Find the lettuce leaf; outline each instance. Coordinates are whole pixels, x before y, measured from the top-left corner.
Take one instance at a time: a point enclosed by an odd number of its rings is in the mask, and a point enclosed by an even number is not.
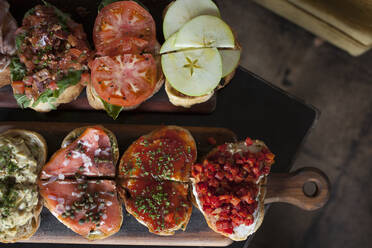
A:
[[[102,99],[100,97],[100,101],[101,100],[108,115],[114,119],[115,120],[116,120],[120,113],[123,109],[123,107],[110,104],[111,103],[108,103]]]
[[[18,56],[13,56],[11,59],[10,65],[11,81],[21,81],[26,75],[27,74],[25,65],[22,63],[18,57]]]
[[[30,99],[24,94],[14,94],[14,96],[19,106],[24,109],[25,108],[29,107],[31,103],[31,99]]]
[[[82,70],[71,70],[62,79],[57,82],[58,89],[54,90],[48,89],[41,94],[38,98],[33,104],[32,106],[35,107],[41,102],[42,103],[49,103],[52,109],[55,110],[56,108],[55,103],[58,98],[64,91],[66,89],[71,86],[75,85],[79,82],[81,78]]]

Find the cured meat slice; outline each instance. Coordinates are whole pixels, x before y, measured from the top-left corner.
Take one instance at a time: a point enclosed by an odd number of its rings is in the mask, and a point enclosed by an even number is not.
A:
[[[133,215],[139,222],[147,227],[150,232],[161,235],[170,235],[174,234],[174,231],[182,228],[184,231],[191,215],[192,207],[191,203],[188,198],[188,184],[168,181],[157,181],[153,179],[126,179],[120,185],[124,188],[119,188],[119,192],[125,204],[127,211]]]
[[[47,164],[43,168],[41,174],[41,180],[56,177],[63,180],[66,177],[74,176],[77,174],[85,176],[101,176],[114,177],[115,173],[114,156],[112,146],[114,145],[106,131],[100,127],[87,127],[85,131],[70,144],[62,148],[55,153]]]
[[[66,180],[62,181],[40,181],[39,184],[40,193],[44,199],[45,205],[56,218],[75,232],[89,239],[100,239],[105,238],[115,233],[120,229],[123,217],[121,203],[118,201],[115,182],[108,180]]]
[[[163,128],[156,130],[149,134],[141,137],[132,144],[125,152],[121,159],[119,167],[119,176],[129,178],[154,178],[158,180],[170,180],[188,182],[189,178],[191,165],[196,161],[196,145],[194,140],[188,130],[175,126],[168,126]]]

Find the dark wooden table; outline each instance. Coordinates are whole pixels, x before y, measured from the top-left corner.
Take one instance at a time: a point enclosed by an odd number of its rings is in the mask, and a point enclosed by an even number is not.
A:
[[[318,118],[319,112],[311,106],[268,83],[240,67],[231,85],[218,93],[216,110],[211,114],[192,114],[180,113],[176,114],[162,113],[128,112],[124,113],[115,121],[102,112],[92,111],[55,111],[47,114],[37,113],[31,110],[5,109],[0,109],[0,121],[42,121],[102,123],[149,124],[169,124],[189,126],[205,126],[229,128],[237,134],[239,138],[243,140],[246,136],[262,139],[271,149],[277,155],[275,164],[272,170],[276,172],[288,172],[292,166],[292,162],[306,137]],[[39,245],[35,244],[18,244],[16,245],[2,245],[2,247],[56,247],[48,244]],[[235,247],[240,247],[244,244],[242,242],[231,245]],[[89,247],[97,248],[102,246],[89,245]]]

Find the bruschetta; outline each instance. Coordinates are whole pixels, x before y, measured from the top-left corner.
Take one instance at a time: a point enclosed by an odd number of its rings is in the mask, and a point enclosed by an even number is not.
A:
[[[90,240],[102,239],[112,235],[119,231],[122,223],[122,208],[117,196],[117,192],[115,180],[116,164],[118,160],[119,153],[118,146],[115,135],[111,131],[100,126],[90,126],[76,129],[69,133],[63,141],[60,149],[53,155],[49,161],[43,168],[41,172],[39,181],[40,193],[44,200],[46,206],[55,217],[65,225],[78,234]]]
[[[16,33],[16,56],[13,57],[10,64],[11,84],[15,99],[22,108],[31,108],[40,112],[47,112],[55,109],[61,104],[70,102],[79,96],[89,78],[87,63],[91,52],[82,25],[76,23],[67,15],[48,2],[43,5],[38,5],[30,10],[26,13],[21,26]]]
[[[156,29],[155,22],[150,13],[135,1],[116,1],[105,6],[101,9],[96,19],[93,32],[94,43],[97,51],[97,56],[89,65],[91,72],[91,81],[88,85],[87,90],[87,94],[89,103],[93,108],[105,110],[112,117],[116,119],[121,111],[137,108],[140,104],[148,99],[156,93],[164,83],[164,79],[158,54],[160,46],[156,39]]]
[[[26,130],[13,129],[0,134],[0,242],[5,243],[11,243],[30,238],[37,230],[40,224],[40,214],[42,207],[42,200],[38,193],[37,180],[38,174],[45,162],[47,154],[47,146],[45,140],[40,134]]]
[[[227,24],[221,20],[221,16],[217,5],[211,0],[177,0],[171,2],[165,9],[163,13],[163,31],[166,41],[163,45],[160,51],[162,55],[162,65],[166,80],[165,85],[165,89],[170,102],[174,105],[188,108],[194,105],[208,101],[214,94],[218,90],[227,85],[232,79],[239,64],[242,49],[239,43],[237,36]],[[226,40],[224,36],[228,36],[229,42],[219,43],[218,40],[222,39]]]
[[[192,208],[188,193],[189,191],[189,179],[191,166],[195,162],[197,153],[195,141],[189,131],[183,128],[175,126],[166,126],[141,137],[132,144],[126,151],[122,157],[120,162],[118,175],[120,184],[119,191],[126,208],[139,222],[147,227],[150,232],[160,235],[173,235],[175,231],[181,229],[185,230],[190,217]]]
[[[210,228],[216,232],[236,241],[244,240],[258,229],[262,222],[264,214],[264,201],[266,190],[262,185],[266,183],[267,177],[270,171],[271,166],[274,162],[274,155],[262,141],[247,138],[244,142],[224,144],[212,150],[206,157],[201,164],[194,164],[192,168],[192,193],[194,205],[202,212]]]

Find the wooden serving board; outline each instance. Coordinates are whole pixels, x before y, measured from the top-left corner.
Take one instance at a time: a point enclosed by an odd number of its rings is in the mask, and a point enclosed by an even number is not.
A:
[[[98,12],[98,6],[101,0],[63,0],[47,0],[47,1],[70,15],[77,22],[83,24],[89,42],[93,50],[94,48],[92,37],[93,26]],[[206,114],[211,113],[215,110],[217,98],[215,94],[209,101],[195,105],[190,108],[179,107],[172,105],[169,101],[163,86],[157,94],[156,94],[134,111],[149,112],[182,113],[197,113]],[[140,0],[146,6],[156,22],[157,34],[157,38],[161,45],[164,41],[162,27],[162,17],[163,11],[172,0]],[[42,4],[41,0],[8,0],[10,7],[10,11],[17,21],[19,26],[21,25],[23,17],[26,11],[38,4]],[[57,109],[74,110],[93,110],[88,103],[85,92],[85,89],[82,94],[74,101],[70,103],[60,105]],[[12,90],[10,86],[5,87],[0,89],[0,108],[19,108],[13,96]],[[5,79],[0,72],[0,88]]]
[[[158,93],[157,93],[147,101],[143,103],[136,109],[130,111],[153,112],[178,113],[194,113],[207,114],[215,111],[217,99],[216,94],[209,100],[206,102],[192,106],[191,108],[187,108],[179,107],[173,105],[169,102],[168,97],[163,86]],[[60,105],[56,111],[62,110],[82,110],[99,111],[92,108],[89,104],[86,96],[85,89],[84,89],[80,96],[75,100],[69,103]],[[15,99],[12,90],[10,86],[6,86],[0,89],[0,108],[20,108]],[[124,112],[121,114],[125,114]]]
[[[189,223],[185,232],[178,231],[175,235],[166,237],[154,235],[148,232],[147,228],[137,222],[132,216],[127,214],[124,209],[124,218],[121,230],[113,236],[106,239],[92,242],[85,239],[79,236],[66,227],[55,218],[48,210],[44,208],[41,215],[41,224],[39,229],[33,237],[25,242],[40,243],[108,244],[115,245],[165,245],[169,246],[173,245],[204,246],[226,246],[232,243],[231,240],[216,233],[209,229],[201,213],[195,207]],[[329,184],[325,175],[314,169],[305,169],[291,174],[285,173],[271,174],[267,188],[267,196],[264,203],[281,202],[286,202],[307,210],[311,210],[316,209],[324,205],[328,198],[329,188]],[[49,156],[59,148],[64,137],[72,130],[81,126],[94,125],[90,124],[51,122],[0,122],[0,133],[10,129],[26,129],[38,132],[43,135],[47,142]],[[233,142],[237,140],[236,135],[231,131],[225,128],[203,127],[185,127],[191,132],[196,141],[198,149],[198,159],[200,159],[215,146],[207,142],[212,136],[216,141],[216,145],[222,144],[226,142]],[[114,132],[118,140],[121,155],[130,144],[142,135],[146,134],[161,126],[141,125],[104,124],[105,127]],[[317,190],[310,197],[305,195],[303,191],[303,187],[306,182],[311,182],[315,184]]]

